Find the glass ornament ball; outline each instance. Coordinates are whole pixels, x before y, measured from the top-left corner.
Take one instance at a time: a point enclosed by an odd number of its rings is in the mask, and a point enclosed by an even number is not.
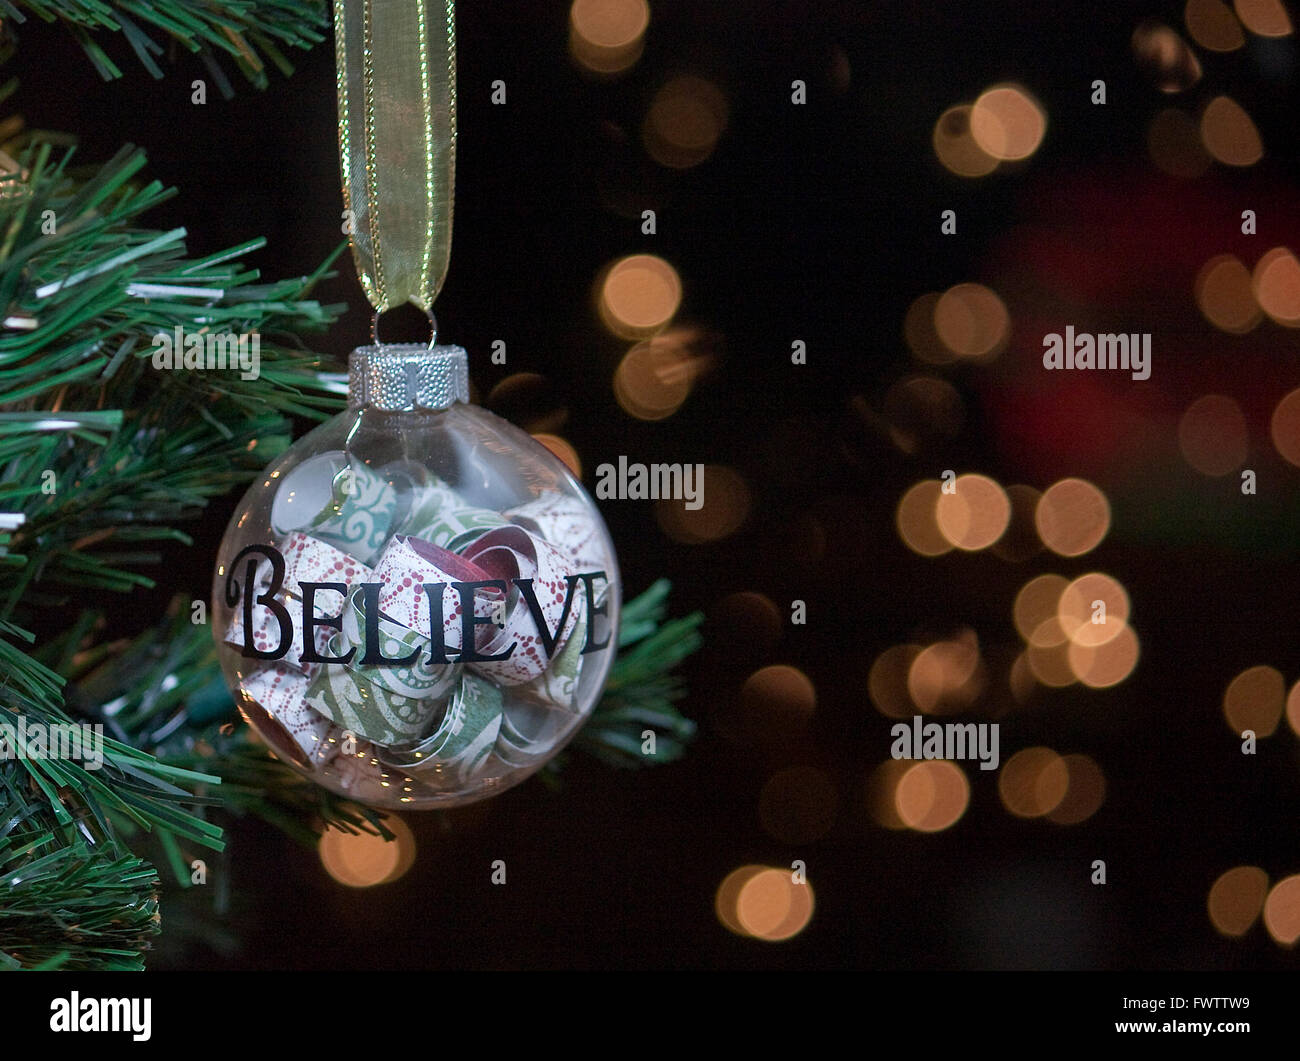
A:
[[[598,702],[616,652],[621,592],[615,551],[595,503],[561,461],[522,430],[469,402],[465,353],[459,347],[386,345],[359,348],[350,359],[348,408],[298,441],[256,480],[239,503],[218,550],[211,608],[220,663],[241,714],[279,759],[337,794],[380,809],[432,809],[470,803],[512,787],[542,767],[576,734]]]

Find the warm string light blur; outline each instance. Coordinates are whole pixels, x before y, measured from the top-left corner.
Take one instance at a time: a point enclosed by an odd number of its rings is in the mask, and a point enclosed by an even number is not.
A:
[[[907,675],[906,688],[913,708],[923,714],[949,714],[958,713],[971,707],[981,696],[987,683],[985,669],[980,657],[978,641],[973,630],[966,629],[950,640],[938,642],[925,648],[912,659]]]
[[[718,87],[705,79],[691,75],[684,75],[671,79],[656,94],[647,114],[643,129],[643,141],[650,156],[657,162],[669,168],[686,169],[705,161],[713,152],[727,124],[729,108],[726,98]]]
[[[582,475],[582,469],[580,459],[574,447],[565,439],[557,435],[546,433],[535,433],[532,437],[563,462],[574,476],[581,479]]]
[[[1243,108],[1227,96],[1219,96],[1209,102],[1202,113],[1200,127],[1202,141],[1207,152],[1220,163],[1236,167],[1248,167],[1258,162],[1263,155],[1263,145],[1254,123]]]
[[[1230,8],[1220,0],[1187,0],[1184,12],[1184,22],[1189,34],[1197,44],[1211,51],[1230,52],[1243,46],[1245,38],[1240,25]]]
[[[1059,481],[1048,488],[1041,497],[1035,515],[1036,527],[1045,546],[1060,556],[1075,557],[1082,555],[1097,547],[1105,536],[1110,527],[1110,508],[1105,496],[1097,487],[1082,479],[1068,478]]]
[[[1004,304],[995,292],[983,285],[975,283],[961,283],[949,289],[934,303],[934,330],[943,345],[956,359],[987,360],[997,356],[1005,347],[1010,331],[1010,317]]]
[[[946,760],[929,760],[911,764],[900,774],[894,789],[894,806],[899,820],[908,828],[921,832],[938,832],[951,827],[963,816],[969,804],[970,788],[964,772],[956,763]]]
[[[1274,445],[1280,455],[1292,465],[1300,466],[1300,388],[1296,388],[1283,397],[1275,408],[1270,421],[1270,434]]]
[[[1012,610],[1013,622],[1026,644],[1021,673],[1013,676],[1013,690],[1021,701],[1028,691],[1025,670],[1037,681],[1048,688],[1062,688],[1078,682],[1090,688],[1108,688],[1125,680],[1135,669],[1140,653],[1137,636],[1128,623],[1131,605],[1129,596],[1123,585],[1111,576],[1094,571],[1070,581],[1056,574],[1042,574],[1027,581],[1017,593]]]
[[[1269,878],[1265,871],[1256,866],[1239,866],[1225,872],[1214,882],[1207,896],[1207,907],[1210,920],[1218,932],[1229,937],[1240,937],[1251,929],[1261,914],[1268,889]]]
[[[1039,103],[1022,86],[1011,84],[993,86],[980,95],[972,106],[969,120],[971,134],[978,146],[988,155],[1000,161],[1021,161],[1031,156],[1039,148],[1046,130],[1046,115]]]
[[[651,254],[634,254],[618,260],[607,267],[597,284],[599,313],[604,324],[615,335],[630,340],[647,338],[665,327],[678,310],[682,295],[681,282],[675,269],[663,259]]]
[[[1261,665],[1248,668],[1232,679],[1224,693],[1223,702],[1224,715],[1233,732],[1239,734],[1247,730],[1253,731],[1257,737],[1269,737],[1274,733],[1282,717],[1286,695],[1285,681],[1281,673],[1272,667]]]
[[[722,465],[703,465],[701,503],[698,508],[687,508],[685,499],[660,500],[656,505],[656,518],[662,530],[673,540],[685,544],[702,544],[718,541],[735,533],[746,523],[753,505],[750,488],[738,471]]]
[[[1253,275],[1253,288],[1260,307],[1274,322],[1289,328],[1300,327],[1300,262],[1289,248],[1275,247],[1266,252],[1256,264]]]
[[[982,177],[994,171],[998,165],[998,159],[987,152],[977,143],[972,133],[970,123],[972,106],[964,104],[949,108],[941,114],[935,124],[932,136],[932,143],[937,159],[950,172],[956,175],[969,178]]]
[[[1292,34],[1292,24],[1285,8],[1279,0],[1234,0],[1234,8],[1237,16],[1250,32],[1263,37],[1283,37]]]
[[[1207,320],[1222,331],[1234,334],[1245,334],[1257,326],[1263,315],[1256,298],[1250,272],[1237,257],[1225,254],[1214,257],[1205,263],[1195,281],[1195,293],[1198,306]]]
[[[1263,919],[1268,932],[1277,943],[1290,947],[1300,940],[1300,875],[1291,875],[1275,884],[1266,898],[1263,909]]]
[[[350,887],[363,888],[392,882],[404,875],[415,861],[416,845],[412,831],[399,817],[389,816],[384,819],[384,826],[396,836],[392,842],[368,833],[350,833],[331,826],[324,831],[318,844],[318,854],[325,869],[336,881]]]
[[[661,420],[674,414],[690,395],[695,382],[710,365],[709,357],[694,353],[700,337],[696,329],[676,327],[632,346],[619,363],[613,378],[613,391],[617,402],[624,411],[637,419],[649,421]]]
[[[569,49],[574,60],[589,71],[605,75],[620,73],[634,65],[643,52],[645,31],[648,25],[650,12],[646,0],[574,0],[570,10]]]
[[[1168,26],[1148,19],[1137,26],[1131,40],[1131,46],[1140,66],[1147,72],[1161,92],[1172,94],[1183,92],[1195,85],[1202,75],[1201,65],[1187,42],[1175,31]]]
[[[724,878],[715,894],[715,912],[720,922],[735,935],[771,942],[780,942],[791,939],[806,928],[812,917],[815,901],[811,884],[804,878],[797,883],[791,870],[750,864],[739,867]]]
[[[1190,466],[1205,476],[1219,477],[1231,473],[1245,462],[1248,454],[1248,437],[1245,417],[1238,403],[1231,398],[1220,395],[1206,395],[1196,401],[1184,412],[1178,426],[1178,440],[1181,453]]]

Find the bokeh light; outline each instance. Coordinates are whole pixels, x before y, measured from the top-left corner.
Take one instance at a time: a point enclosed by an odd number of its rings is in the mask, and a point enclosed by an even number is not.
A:
[[[934,127],[932,141],[935,153],[939,161],[949,172],[962,177],[973,178],[985,176],[998,167],[998,159],[987,152],[976,142],[971,129],[971,119],[972,107],[966,103],[950,108],[941,114]]]
[[[1220,255],[1210,259],[1202,268],[1195,282],[1195,292],[1198,306],[1208,321],[1220,330],[1234,334],[1245,334],[1257,326],[1263,317],[1253,287],[1251,273],[1239,259],[1232,255]]]
[[[956,763],[946,760],[931,760],[912,763],[898,779],[894,795],[895,809],[900,820],[909,828],[922,832],[937,832],[949,828],[960,819],[968,807],[970,791],[966,775]]]
[[[656,505],[656,517],[661,528],[672,539],[684,544],[702,544],[720,540],[733,534],[745,524],[751,510],[752,500],[748,485],[738,472],[731,468],[717,465],[703,465],[703,487],[697,486],[699,508],[688,508],[686,499],[661,500]]]
[[[1263,154],[1263,144],[1253,121],[1241,106],[1227,96],[1218,96],[1207,105],[1201,117],[1201,138],[1206,150],[1219,162],[1236,167],[1247,167],[1259,161]]]
[[[790,869],[765,868],[747,878],[741,886],[736,899],[735,920],[748,936],[770,942],[779,942],[789,939],[803,930],[811,919],[813,904],[812,888],[806,881],[795,883]]]
[[[1008,84],[991,87],[979,96],[972,107],[969,119],[971,134],[979,148],[995,159],[1006,161],[1025,160],[1039,148],[1046,129],[1046,115],[1039,103],[1021,86]]]
[[[740,893],[746,883],[767,867],[755,864],[747,864],[732,870],[720,883],[715,894],[715,912],[720,922],[735,935],[745,936],[749,934],[737,918],[737,906]]]
[[[1220,52],[1229,52],[1240,48],[1246,41],[1240,25],[1229,7],[1220,0],[1187,0],[1184,12],[1184,21],[1188,32],[1196,43],[1209,50]]]
[[[1126,590],[1116,579],[1101,573],[1093,572],[1075,579],[1063,590],[1059,599],[1057,617],[1066,636],[1072,641],[1083,646],[1100,646],[1121,635],[1130,614],[1130,602]]]
[[[1273,735],[1283,715],[1286,695],[1285,681],[1281,673],[1271,666],[1261,665],[1248,668],[1232,679],[1224,693],[1223,710],[1226,719],[1233,732],[1238,734],[1251,729],[1259,738]]]
[[[1256,35],[1266,37],[1283,37],[1292,33],[1292,24],[1285,8],[1279,0],[1234,0],[1234,6],[1237,16],[1245,27]]]
[[[812,843],[826,835],[833,825],[838,807],[839,799],[834,783],[824,770],[809,765],[796,765],[778,771],[765,782],[759,797],[759,817],[765,831],[774,838],[788,844]]]
[[[1075,683],[1077,679],[1070,660],[1070,651],[1074,646],[1065,635],[1058,619],[1052,618],[1043,623],[1034,633],[1026,649],[1026,658],[1029,669],[1038,682],[1050,688],[1063,688]]]
[[[1178,438],[1180,451],[1189,465],[1201,474],[1214,477],[1227,475],[1242,465],[1248,454],[1247,426],[1243,412],[1235,399],[1220,395],[1206,395],[1194,402],[1184,413],[1179,423]]]
[[[967,474],[956,477],[948,490],[941,490],[936,506],[935,515],[936,524],[943,537],[954,546],[965,551],[976,551],[989,547],[997,541],[1005,531],[1011,516],[1011,505],[1006,493],[995,481],[983,475]]]
[[[1147,148],[1153,163],[1166,174],[1185,179],[1193,179],[1205,173],[1212,163],[1211,157],[1206,151],[1201,139],[1200,129],[1195,119],[1181,110],[1172,107],[1163,109],[1153,117],[1147,131]]]
[[[657,93],[650,107],[643,129],[643,138],[647,151],[656,162],[669,168],[684,169],[699,164],[711,155],[727,123],[729,107],[725,96],[716,85],[698,76],[684,75],[671,79]]]
[[[1047,621],[1056,618],[1061,595],[1069,583],[1067,579],[1057,574],[1042,574],[1029,580],[1018,592],[1013,605],[1013,621],[1021,637],[1027,642],[1031,642],[1036,634]],[[1065,636],[1063,631],[1056,643],[1061,643]]]
[[[404,875],[414,862],[416,844],[410,829],[400,818],[389,815],[384,818],[384,825],[395,836],[391,842],[370,833],[351,833],[332,826],[326,828],[318,843],[318,854],[322,864],[332,878],[348,887],[363,888],[392,882]]]
[[[962,711],[974,703],[983,692],[986,682],[977,639],[973,631],[965,630],[955,638],[930,645],[914,658],[908,671],[907,690],[912,702],[920,713],[947,714]]]
[[[1105,801],[1106,783],[1103,771],[1090,756],[1079,754],[1070,754],[1062,758],[1067,771],[1068,783],[1065,794],[1057,806],[1045,815],[1048,819],[1059,825],[1073,825],[1085,821],[1097,812]]]
[[[1270,421],[1270,434],[1275,447],[1280,455],[1291,464],[1300,466],[1300,387],[1284,396],[1275,408]]]
[[[708,367],[708,358],[694,355],[691,344],[699,339],[695,329],[673,328],[665,333],[636,344],[622,358],[613,376],[613,391],[617,402],[624,411],[637,419],[651,421],[664,419],[677,411],[689,395],[697,378]]]
[[[582,478],[582,468],[580,459],[574,447],[563,437],[549,433],[535,433],[532,437],[556,456],[578,478]]]
[[[1255,295],[1261,308],[1274,321],[1287,327],[1300,327],[1300,263],[1292,251],[1284,247],[1276,247],[1266,252],[1256,264],[1253,276]]]
[[[1293,946],[1300,937],[1300,875],[1292,875],[1281,880],[1271,889],[1265,901],[1263,912],[1264,924],[1274,940],[1282,945]]]
[[[1285,705],[1285,713],[1289,726],[1296,735],[1300,737],[1300,682],[1297,682],[1289,692]]]
[[[937,508],[941,495],[942,483],[937,480],[925,480],[911,487],[900,500],[896,513],[895,521],[901,539],[908,548],[921,556],[935,557],[950,551],[954,545],[942,534],[937,521]]]
[[[945,380],[929,376],[911,376],[893,383],[885,395],[883,410],[892,441],[905,453],[915,453],[922,443],[933,438],[948,439],[955,437],[961,429],[964,412],[962,400],[956,388]]]
[[[955,355],[946,347],[935,326],[935,312],[942,295],[936,292],[928,292],[915,298],[905,314],[903,330],[905,342],[915,357],[928,363],[938,365],[949,364],[956,360]]]
[[[1060,755],[1047,747],[1031,747],[1017,752],[1006,761],[999,772],[998,781],[999,796],[1005,808],[1016,817],[1031,818],[1045,816],[1057,808],[1065,797],[1068,789],[1070,776],[1068,766]]]
[[[629,69],[640,57],[644,47],[644,36],[649,20],[649,8],[646,0],[574,0],[570,12],[570,27],[569,46],[571,55],[580,65],[593,72],[601,74],[614,74]]]
[[[1110,507],[1103,493],[1091,483],[1078,478],[1062,479],[1049,487],[1040,500],[1035,515],[1035,523],[1040,537],[1046,547],[1061,556],[1072,557],[1083,555],[1096,547],[1106,535],[1110,525]]]
[[[648,338],[665,326],[678,310],[682,295],[681,283],[676,270],[662,258],[651,254],[635,254],[616,261],[606,270],[599,284],[598,305],[602,321],[615,335],[627,339]]]
[[[1127,679],[1136,667],[1140,656],[1140,645],[1136,634],[1130,626],[1124,625],[1115,637],[1098,645],[1083,644],[1073,640],[1069,642],[1067,652],[1068,665],[1079,682],[1093,689],[1109,688]]]
[[[1004,304],[997,294],[987,287],[976,283],[961,283],[947,290],[934,305],[934,328],[941,342],[956,358],[987,359],[996,356],[1005,347],[1010,331],[1010,317]]]
[[[1232,868],[1221,875],[1212,886],[1206,899],[1210,920],[1218,932],[1229,937],[1241,937],[1257,922],[1262,911],[1268,889],[1268,874],[1260,867],[1244,865]]]
[[[1137,26],[1131,40],[1131,46],[1138,61],[1161,91],[1167,94],[1175,94],[1191,88],[1201,77],[1201,66],[1193,51],[1179,34],[1168,26],[1148,19]]]
[[[909,676],[914,662],[923,652],[923,646],[911,644],[890,646],[882,652],[873,663],[868,676],[868,693],[871,700],[881,714],[893,718],[909,718],[915,713],[915,707],[908,688]]]
[[[806,729],[816,707],[816,693],[814,685],[807,675],[794,666],[777,664],[763,667],[751,674],[742,685],[739,695],[744,727],[747,732],[762,740],[787,740],[790,734]]]
[[[906,760],[895,760],[891,758],[880,763],[871,773],[867,782],[867,808],[873,819],[885,828],[895,831],[905,830],[909,827],[898,814],[895,798],[898,785],[905,773],[912,767],[913,763]]]

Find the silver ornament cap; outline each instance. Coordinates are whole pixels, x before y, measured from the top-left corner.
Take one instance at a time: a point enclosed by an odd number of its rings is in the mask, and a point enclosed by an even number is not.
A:
[[[458,402],[469,403],[468,363],[466,351],[461,347],[449,345],[383,344],[355,348],[349,359],[348,406],[392,411],[443,410]]]

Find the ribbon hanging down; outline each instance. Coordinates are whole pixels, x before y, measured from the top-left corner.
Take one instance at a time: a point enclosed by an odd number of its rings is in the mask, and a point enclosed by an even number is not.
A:
[[[451,239],[456,123],[454,0],[334,0],[341,175],[354,259],[363,288],[378,313],[409,301],[427,314],[446,276]]]

